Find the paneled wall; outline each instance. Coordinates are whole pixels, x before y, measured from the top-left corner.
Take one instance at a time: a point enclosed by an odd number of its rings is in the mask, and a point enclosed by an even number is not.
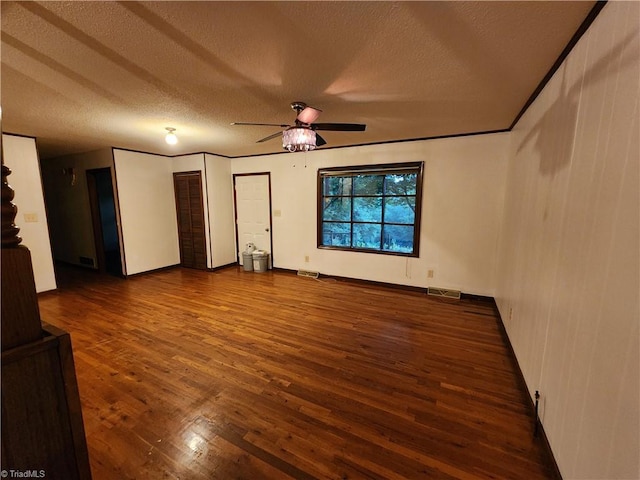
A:
[[[126,274],[131,275],[180,263],[175,200],[173,192],[172,159],[164,156],[114,149],[113,153],[116,171],[118,195],[121,213],[121,226],[126,263]]]
[[[54,271],[46,212],[41,180],[41,176],[38,155],[34,138],[3,134],[2,139],[3,160],[5,165],[11,169],[12,173],[8,178],[8,182],[16,192],[13,202],[18,208],[18,213],[15,220],[16,225],[20,228],[19,236],[23,239],[22,244],[30,250],[37,293],[57,289]]]
[[[550,82],[512,132],[496,296],[499,308],[531,394],[538,389],[541,394],[541,419],[564,479],[640,479],[640,393],[639,320],[640,264],[639,131],[639,30],[640,4],[633,2],[609,2]]]
[[[483,295],[494,295],[498,233],[502,211],[509,135],[505,133],[353,148],[231,159],[209,154],[197,154],[172,157],[113,149],[126,274],[130,275],[180,263],[172,179],[172,172],[198,170],[203,173],[208,229],[208,266],[212,268],[236,262],[236,253],[232,182],[232,173],[271,172],[273,208],[281,213],[273,218],[273,250],[276,268],[316,270],[327,274],[420,287],[433,286],[450,288]],[[320,167],[409,161],[425,161],[420,258],[321,250],[316,248],[316,172]],[[55,191],[63,198],[71,192],[79,192],[84,198],[69,197],[77,213],[64,218],[79,225],[65,225],[63,231],[72,233],[74,249],[62,260],[74,262],[81,255],[95,257],[85,184],[71,188],[60,172],[64,165],[76,167],[79,182],[85,182],[86,165],[74,156],[43,163],[51,170],[48,182],[62,182]],[[94,152],[90,168],[96,168],[101,152]],[[105,162],[110,163],[112,157],[110,149]],[[433,270],[433,278],[427,278],[427,270]]]
[[[272,210],[279,210],[280,215],[273,218],[273,243],[274,267],[313,270],[325,274],[420,287],[433,286],[458,289],[464,292],[493,296],[498,235],[502,213],[509,134],[491,134],[474,136],[381,145],[321,150],[308,153],[285,154],[232,159],[232,173],[271,172]],[[317,168],[415,161],[425,161],[420,249],[420,258],[317,249],[317,181]],[[433,278],[427,278],[427,270],[433,270]]]
[[[230,264],[236,262],[235,245],[235,220],[233,208],[233,198],[231,164],[231,159],[205,153],[207,190],[206,200],[208,204],[209,217],[212,239],[210,262],[213,268]]]

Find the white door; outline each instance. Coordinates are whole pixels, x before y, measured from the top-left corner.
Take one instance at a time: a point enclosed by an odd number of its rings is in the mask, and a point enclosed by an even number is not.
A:
[[[242,254],[248,242],[253,243],[257,249],[264,250],[269,253],[269,265],[272,266],[271,219],[270,174],[234,175],[235,194],[238,247],[238,256],[241,266],[243,263]]]

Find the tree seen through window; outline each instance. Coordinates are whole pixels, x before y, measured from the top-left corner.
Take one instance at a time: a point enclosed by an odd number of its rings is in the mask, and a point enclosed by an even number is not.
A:
[[[372,167],[350,167],[343,169],[319,169],[319,247],[348,249],[417,256],[418,249],[419,217],[419,203],[422,179],[422,163],[415,164],[395,164]]]

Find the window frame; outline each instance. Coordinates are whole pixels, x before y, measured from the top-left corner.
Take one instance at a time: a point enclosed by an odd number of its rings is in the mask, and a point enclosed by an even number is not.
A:
[[[422,209],[422,197],[424,162],[410,162],[352,166],[319,168],[317,172],[317,248],[321,249],[358,252],[409,257],[419,257],[420,245],[420,229]],[[377,175],[387,175],[396,173],[417,173],[416,182],[415,207],[413,229],[413,252],[396,252],[379,249],[345,246],[323,245],[323,208],[325,196],[323,188],[324,184],[323,179],[330,176],[341,177],[353,177],[364,174]],[[361,223],[379,224],[381,228],[385,225],[410,225],[391,222],[384,222],[384,213],[380,222],[362,222],[354,221],[352,212],[350,220],[340,223],[351,223],[351,240],[353,240],[353,225]],[[353,212],[354,197],[359,199],[360,195],[354,195],[353,186],[350,193],[346,198],[350,198]],[[387,197],[382,193],[381,198]]]

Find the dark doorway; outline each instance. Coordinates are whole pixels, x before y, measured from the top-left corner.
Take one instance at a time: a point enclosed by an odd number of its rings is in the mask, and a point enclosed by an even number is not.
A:
[[[201,172],[186,172],[174,173],[174,183],[180,250],[181,266],[205,270],[207,266],[206,243],[204,220],[204,209],[201,176]]]
[[[106,168],[87,170],[87,181],[93,225],[95,244],[99,271],[105,273],[122,277],[123,276],[119,238],[112,179],[111,169]]]

